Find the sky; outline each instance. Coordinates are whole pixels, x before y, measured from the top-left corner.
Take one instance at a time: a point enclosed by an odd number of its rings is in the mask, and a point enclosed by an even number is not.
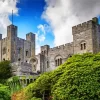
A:
[[[36,34],[36,53],[37,55],[40,51],[40,46],[46,45],[47,43],[51,47],[62,45],[73,41],[72,30],[72,26],[74,26],[84,22],[90,20],[94,17],[98,17],[100,20],[100,0],[0,0],[0,33],[2,33],[5,38],[7,34],[7,26],[11,24],[12,22],[12,9],[14,13],[13,22],[14,25],[18,26],[18,37],[24,38],[25,40],[27,33],[32,32]]]

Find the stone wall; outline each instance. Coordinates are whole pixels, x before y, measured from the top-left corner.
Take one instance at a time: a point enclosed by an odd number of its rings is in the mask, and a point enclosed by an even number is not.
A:
[[[63,64],[67,59],[69,57],[72,55],[73,55],[73,41],[72,43],[68,43],[64,45],[58,46],[53,48],[49,48],[51,47],[47,45],[41,47],[41,62],[42,72],[54,70],[56,68],[58,67],[55,65],[55,61],[56,57],[59,57],[57,56],[61,57],[62,61]]]
[[[13,74],[18,76],[25,75],[31,75],[32,72],[33,74],[32,69],[32,68],[31,64],[24,62],[13,62],[15,63],[11,63],[12,67]]]

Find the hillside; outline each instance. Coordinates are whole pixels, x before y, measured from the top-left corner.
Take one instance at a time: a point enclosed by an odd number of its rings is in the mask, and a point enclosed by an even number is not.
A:
[[[42,100],[42,98],[49,98],[49,100],[100,100],[100,53],[96,54],[93,54],[88,53],[80,55],[75,55],[67,60],[65,63],[60,66],[55,70],[54,71],[42,74],[35,82],[29,85],[23,90],[17,93],[13,94],[12,99],[13,100]],[[13,98],[16,97],[16,99]]]

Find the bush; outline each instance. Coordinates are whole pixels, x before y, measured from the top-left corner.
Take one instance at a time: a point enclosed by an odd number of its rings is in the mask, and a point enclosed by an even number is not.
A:
[[[34,97],[30,100],[41,100],[43,99],[39,98]]]
[[[25,96],[28,98],[25,100],[30,100],[34,97],[37,100],[37,98],[41,98],[42,99],[44,93],[44,96],[50,98],[50,97],[53,98],[49,100],[99,100],[100,98],[100,57],[100,53],[95,55],[93,54],[87,53],[85,54],[79,55],[75,55],[67,60],[65,63],[60,66],[55,70],[51,72],[42,74],[36,81],[28,86],[24,89],[21,91],[25,93]],[[33,100],[35,100],[34,98]]]
[[[1,62],[0,63],[0,83],[5,83],[6,80],[12,76],[12,72],[10,62],[8,61],[3,61]]]
[[[7,86],[5,86],[1,84],[0,85],[0,100],[11,100],[10,96],[10,92]]]

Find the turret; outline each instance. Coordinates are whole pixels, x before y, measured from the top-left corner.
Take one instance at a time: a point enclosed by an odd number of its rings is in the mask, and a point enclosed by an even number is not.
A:
[[[12,25],[7,26],[7,35],[8,39],[12,39],[16,37],[17,37],[17,26],[15,26],[11,24]]]

